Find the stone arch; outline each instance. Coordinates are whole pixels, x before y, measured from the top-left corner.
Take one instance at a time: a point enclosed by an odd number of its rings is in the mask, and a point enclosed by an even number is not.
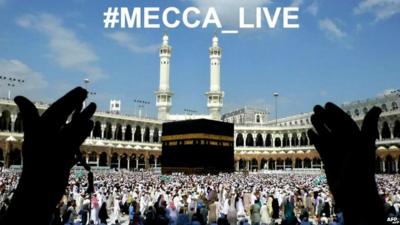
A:
[[[311,168],[311,160],[309,158],[305,158],[304,161],[304,168]]]
[[[131,125],[128,124],[125,129],[125,135],[124,140],[127,141],[132,141],[132,129]]]
[[[135,130],[134,137],[134,141],[137,142],[142,142],[141,127],[138,125],[137,125]]]
[[[321,165],[321,161],[322,163],[321,159],[316,157],[317,158],[315,158],[312,160],[314,169],[316,167],[318,167],[318,169]]]
[[[143,140],[145,142],[150,142],[150,129],[147,125],[145,128]]]
[[[278,137],[276,137],[275,140],[275,147],[281,147],[281,139]]]
[[[5,131],[11,131],[11,115],[10,111],[7,110],[3,110],[1,114],[0,121],[0,130]]]
[[[122,125],[119,123],[117,123],[115,131],[114,138],[116,140],[123,140],[122,137],[123,139],[122,129]]]
[[[112,126],[111,122],[106,122],[106,126],[104,132],[104,136],[103,134],[104,139],[108,139],[108,140],[112,139]]]
[[[113,153],[111,157],[111,161],[110,166],[112,168],[118,168],[118,157],[119,157],[117,153]]]
[[[20,133],[23,132],[23,122],[21,114],[21,112],[18,112],[17,115],[16,119],[14,123],[14,132]]]
[[[256,146],[261,147],[264,145],[264,142],[261,134],[259,132],[256,137]]]
[[[300,146],[305,146],[309,145],[308,140],[308,138],[305,132],[303,132],[301,133],[300,142]]]
[[[381,135],[382,139],[390,139],[391,137],[391,132],[388,124],[385,120],[385,122],[383,122],[382,130],[381,131]]]
[[[149,162],[150,168],[154,167],[155,163],[156,156],[155,158],[155,156],[151,154],[149,157]]]
[[[285,169],[289,168],[292,169],[293,169],[292,166],[292,159],[290,158],[286,158],[285,161]]]
[[[145,156],[142,154],[141,154],[138,159],[139,159],[138,162],[138,168],[140,169],[144,169],[145,167]]]
[[[246,137],[246,146],[254,146],[254,140],[252,134],[248,133]]]
[[[93,128],[92,134],[94,138],[101,138],[101,123],[100,121],[96,121]]]
[[[137,158],[136,154],[132,154],[129,159],[130,161],[130,168],[131,170],[136,168],[137,167],[136,162],[136,156]]]
[[[251,171],[258,170],[258,162],[254,157],[250,162],[250,169]]]
[[[92,152],[88,154],[88,161],[91,162],[97,162],[97,153],[94,151],[92,151]]]
[[[156,127],[153,132],[153,141],[154,143],[158,143],[159,141],[159,129]]]
[[[296,158],[295,161],[295,168],[302,168],[302,160],[298,158]]]
[[[272,135],[268,133],[266,137],[265,144],[266,147],[271,147],[272,145]]]
[[[122,155],[120,159],[120,169],[128,169],[128,157],[126,153],[122,154]]]
[[[292,133],[291,144],[293,146],[298,146],[299,144],[299,140],[296,133]]]
[[[260,169],[267,169],[267,160],[264,158],[262,158],[260,164]]]
[[[242,133],[238,133],[237,137],[236,138],[236,146],[243,146],[244,144],[244,139]]]
[[[274,159],[270,159],[268,165],[268,169],[271,170],[275,170],[276,169],[275,166],[275,160]]]
[[[159,157],[156,157],[157,161],[157,167],[160,167],[158,168],[162,167],[161,161],[162,163],[161,156],[157,156]]]
[[[385,172],[391,174],[395,173],[396,171],[395,165],[395,161],[393,157],[391,155],[387,155],[385,159]]]
[[[284,133],[282,141],[282,146],[284,147],[288,147],[290,145],[290,141],[287,133]]]
[[[276,170],[283,170],[284,168],[284,160],[283,160],[280,158],[279,157],[276,161]]]
[[[244,170],[246,165],[245,166],[245,161],[242,159],[240,159],[239,162],[239,170]]]
[[[99,166],[102,167],[106,167],[108,164],[108,156],[106,152],[102,152],[99,156]]]

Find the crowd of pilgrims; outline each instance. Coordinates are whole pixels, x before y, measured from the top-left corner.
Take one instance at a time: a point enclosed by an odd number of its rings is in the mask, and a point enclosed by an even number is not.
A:
[[[339,209],[335,208],[335,203],[330,193],[323,175],[297,174],[248,174],[238,173],[214,175],[174,175],[166,176],[143,172],[95,172],[95,192],[91,195],[87,194],[87,180],[84,172],[72,172],[63,198],[58,205],[51,224],[120,224],[122,218],[127,218],[125,224],[146,225],[204,225],[208,224],[227,225],[247,224],[256,225],[285,224],[317,225],[322,224],[336,225],[343,224],[343,216]],[[385,203],[385,208],[387,215],[399,217],[400,195],[400,175],[376,175],[379,192]],[[4,170],[0,174],[0,217],[5,211],[18,182],[19,172]]]

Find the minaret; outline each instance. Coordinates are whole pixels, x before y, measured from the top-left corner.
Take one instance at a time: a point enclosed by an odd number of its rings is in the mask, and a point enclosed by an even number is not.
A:
[[[171,46],[169,46],[168,41],[169,39],[167,34],[163,34],[163,41],[159,51],[160,63],[160,82],[158,91],[155,92],[156,96],[156,105],[158,109],[158,119],[163,120],[167,120],[172,104],[172,98],[173,94],[170,90],[169,83],[170,61],[171,55]]]
[[[223,100],[224,94],[220,88],[220,73],[221,51],[222,50],[218,45],[218,38],[215,34],[212,40],[212,45],[209,49],[210,65],[210,91],[206,93],[208,98],[207,105],[211,119],[216,120],[220,120],[221,118],[220,114],[223,104]]]

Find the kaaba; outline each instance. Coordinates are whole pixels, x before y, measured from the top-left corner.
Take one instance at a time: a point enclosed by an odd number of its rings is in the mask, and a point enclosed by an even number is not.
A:
[[[204,119],[198,119],[196,120],[191,120],[163,123],[162,128],[162,149],[161,162],[162,166],[161,170],[163,174],[179,173],[192,174],[215,174],[223,172],[234,172],[234,152],[233,143],[234,124]]]

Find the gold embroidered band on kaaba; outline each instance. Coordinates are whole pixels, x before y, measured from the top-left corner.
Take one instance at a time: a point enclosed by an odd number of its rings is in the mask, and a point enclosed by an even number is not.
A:
[[[174,141],[200,139],[212,140],[219,141],[229,141],[233,142],[234,140],[234,138],[230,136],[220,135],[211,134],[201,133],[194,133],[190,134],[186,134],[170,135],[162,136],[161,139],[163,141]]]

